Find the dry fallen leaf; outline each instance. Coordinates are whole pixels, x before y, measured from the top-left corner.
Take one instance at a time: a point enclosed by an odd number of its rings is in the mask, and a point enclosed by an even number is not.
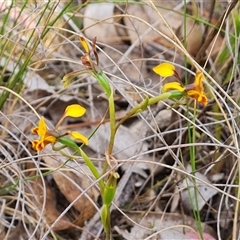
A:
[[[114,144],[114,148],[113,152],[115,157],[118,159],[127,159],[133,156],[141,151],[145,151],[147,148],[147,144],[143,142],[138,142],[141,133],[137,133],[129,130],[129,128],[122,126],[120,126],[117,132]],[[110,133],[110,125],[109,123],[105,123],[100,126],[98,130],[92,137],[89,142],[89,147],[96,151],[98,150],[98,148],[102,150],[101,154],[105,155],[105,149],[107,149]]]
[[[53,178],[61,192],[65,197],[70,204],[74,201],[73,207],[79,212],[79,216],[77,218],[73,223],[80,225],[78,226],[83,226],[84,222],[90,218],[95,214],[96,210],[91,202],[85,195],[86,193],[91,200],[96,203],[99,193],[95,187],[90,188],[88,191],[79,198],[78,198],[87,187],[92,183],[85,174],[78,171],[70,172],[71,169],[64,165],[65,172],[61,171],[61,168],[52,174]],[[60,163],[54,158],[48,156],[44,156],[43,159],[46,164],[55,168],[59,167]]]
[[[116,19],[114,17],[114,12],[115,4],[113,3],[98,3],[94,4],[91,4],[87,5],[86,9],[85,9],[83,21],[85,35],[90,39],[93,39],[96,35],[98,39],[98,41],[102,42],[106,44],[116,44],[116,42],[121,42],[121,40],[118,35],[117,30],[117,28],[114,23],[115,23]]]
[[[122,231],[119,226],[115,226],[115,228],[118,232],[120,234],[127,240],[140,239],[144,239],[149,236],[153,235],[152,238],[147,238],[150,239],[160,239],[164,240],[169,239],[183,239],[181,240],[189,239],[193,238],[186,236],[194,231],[198,232],[197,226],[195,221],[193,218],[186,215],[169,213],[165,213],[149,212],[146,216],[141,212],[124,212],[127,214],[128,218],[139,224],[134,225],[129,232],[126,230],[126,226]],[[212,236],[211,240],[215,239],[216,234],[213,229],[206,224],[202,222],[202,229],[206,236]],[[130,224],[134,224],[131,220]]]
[[[196,201],[191,201],[191,199],[195,199],[195,189],[193,184],[190,180],[186,178],[179,185],[179,187],[185,189],[181,192],[181,196],[183,204],[186,209],[190,210],[194,209],[195,210],[201,210],[210,198],[211,199],[217,192],[218,191],[214,189],[205,184],[198,180],[196,180],[197,195],[197,199],[198,203],[196,207]],[[210,184],[210,182],[208,178],[204,175],[196,171],[195,176],[198,178]],[[191,168],[189,164],[187,167],[187,172],[191,173]]]
[[[35,205],[36,209],[37,208],[40,212],[44,206],[44,217],[46,222],[50,225],[55,222],[58,217],[59,217],[61,213],[57,210],[56,205],[56,200],[55,191],[45,180],[45,190],[42,181],[39,179],[35,179],[31,184],[34,195],[34,196],[31,197],[32,201]],[[73,226],[69,220],[64,214],[55,224],[53,228],[53,230],[63,230],[68,229],[68,228]],[[44,199],[44,195],[45,197],[45,204],[43,207]],[[36,216],[37,219],[40,216]]]
[[[95,207],[92,204],[88,198],[84,195],[82,195],[76,202],[75,199],[82,193],[80,189],[75,185],[72,183],[74,182],[76,183],[84,189],[84,187],[83,186],[87,184],[90,185],[90,184],[86,176],[84,176],[80,180],[74,173],[70,172],[64,172],[64,174],[58,173],[60,172],[55,172],[54,174],[53,172],[53,177],[61,192],[66,198],[68,201],[70,203],[74,201],[73,207],[79,212],[79,216],[77,218],[74,222],[75,224],[79,226],[83,226],[85,221],[89,220],[95,213],[96,211]],[[90,190],[85,193],[88,195],[95,203],[97,194],[92,192],[94,192],[95,191],[90,189]]]
[[[166,21],[170,26],[171,30],[176,33],[182,25],[183,19],[181,15],[176,12],[169,10],[174,8],[179,5],[177,1],[169,1],[167,2],[162,0],[158,0],[156,4],[158,6],[164,6],[164,8],[158,7],[157,11],[151,7],[149,3],[150,2],[146,1],[146,5],[128,5],[128,13],[134,17],[128,16],[124,18],[124,22],[128,31],[129,36],[132,43],[139,39],[141,35],[141,42],[148,42],[155,41],[162,44],[166,43],[166,39],[161,36],[158,32],[152,30],[153,27],[165,35],[171,38],[173,37],[172,33],[169,28],[169,27],[165,25],[160,17],[160,15],[164,17]],[[172,46],[172,44],[169,45],[169,42],[167,41],[168,47]]]

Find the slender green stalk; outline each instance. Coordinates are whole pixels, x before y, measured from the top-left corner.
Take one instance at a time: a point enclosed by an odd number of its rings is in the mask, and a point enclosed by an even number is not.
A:
[[[191,190],[189,190],[189,197],[192,207],[192,209],[196,209],[196,211],[193,211],[194,217],[196,221],[197,227],[202,239],[202,232],[201,221],[198,203],[198,190],[196,184],[196,180],[197,179],[193,178],[194,198],[193,200],[192,197]],[[190,160],[192,172],[193,176],[195,176],[196,168],[196,157],[195,146],[192,144],[189,149],[190,153]],[[196,141],[196,132],[195,125],[191,126],[189,122],[187,123],[188,127],[188,139],[189,143],[195,143]],[[184,47],[187,48],[187,4],[186,0],[184,0],[184,28]],[[196,120],[196,100],[194,103],[194,117],[193,121],[195,124]],[[185,83],[189,85],[188,79],[187,72],[185,72]],[[188,57],[184,56],[184,64],[186,68],[187,66],[187,58]],[[187,106],[187,116],[190,117],[188,104]],[[187,180],[186,178],[186,182],[188,182]],[[189,185],[192,186],[192,184]]]
[[[115,125],[116,120],[115,119],[115,106],[114,101],[113,90],[112,93],[108,100],[109,104],[109,108],[110,122],[110,127],[111,131],[109,144],[108,147],[108,154],[111,154],[113,150],[114,143],[115,131],[116,126]]]
[[[201,220],[198,202],[198,189],[196,184],[196,180],[197,179],[193,178],[193,183],[194,195],[194,199],[190,199],[192,198],[192,195],[190,193],[192,191],[189,191],[189,195],[190,201],[193,209],[194,209],[193,213],[195,218],[199,233],[202,239],[202,233],[203,233],[202,229]],[[193,176],[195,176],[196,170],[196,155],[195,146],[192,144],[191,145],[189,149],[190,151],[190,160],[192,172]],[[192,127],[192,129],[189,123],[188,124],[188,135],[189,143],[196,143],[196,130],[195,123]],[[196,121],[196,114],[197,116],[196,109],[196,100],[194,103],[194,118],[193,120],[194,124]]]
[[[109,206],[105,204],[104,203],[101,213],[101,218],[104,229],[106,235],[105,240],[110,240],[111,238],[111,229],[110,212],[110,206]]]
[[[113,150],[114,143],[115,137],[115,107],[113,91],[110,86],[109,84],[109,80],[106,75],[102,72],[98,72],[95,74],[98,81],[104,90],[108,97],[109,114],[110,118],[110,136],[107,154],[111,154]],[[103,198],[103,203],[104,203],[101,215],[102,221],[106,236],[105,240],[110,240],[111,238],[111,215],[110,210],[111,204],[114,198],[116,189],[116,184],[114,185],[112,193],[110,190],[112,199],[111,197],[110,203],[109,201],[107,205],[105,201],[108,198],[104,197],[109,194],[109,190],[107,186],[107,185],[104,184],[102,193],[101,194],[102,200]],[[109,167],[107,159],[106,159],[103,166],[102,174],[104,175],[107,171],[108,167]]]
[[[138,113],[140,113],[146,110],[147,107],[157,103],[158,102],[167,99],[172,99],[179,98],[183,96],[183,93],[182,93],[178,91],[168,91],[170,92],[166,92],[159,95],[151,98],[147,98],[143,100],[143,101],[128,112],[116,125],[114,134],[116,134],[117,131],[120,126],[121,125],[128,119],[134,115]]]

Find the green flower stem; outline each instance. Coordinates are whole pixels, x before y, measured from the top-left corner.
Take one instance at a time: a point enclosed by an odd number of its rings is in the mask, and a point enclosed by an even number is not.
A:
[[[173,91],[171,91],[163,93],[162,94],[155,97],[150,98],[150,100],[147,96],[142,102],[132,109],[115,125],[115,116],[114,101],[113,96],[112,94],[109,98],[109,105],[110,119],[111,133],[110,140],[108,148],[108,153],[111,154],[113,149],[115,136],[118,128],[129,118],[137,113],[138,113],[142,112],[146,110],[148,106],[152,105],[162,100],[169,99],[174,99],[179,98],[183,96],[183,93],[176,90]],[[107,166],[108,166],[106,161],[103,169],[103,173],[107,172],[106,171]]]
[[[113,90],[112,93],[108,100],[109,102],[109,108],[110,124],[110,129],[111,129],[109,145],[108,146],[108,154],[111,154],[113,149],[115,133],[115,127],[116,123],[115,114],[115,107],[114,103]]]
[[[115,121],[116,123],[115,116],[115,108],[113,91],[109,83],[109,79],[107,77],[103,72],[99,70],[100,71],[95,72],[94,75],[98,82],[105,92],[108,98],[109,111],[110,123],[110,138],[108,148],[108,154],[111,154],[113,149],[114,144],[115,130]],[[104,163],[102,174],[105,174],[107,171],[108,167],[108,163],[106,160]]]
[[[129,117],[130,117],[136,114],[136,113],[140,113],[146,110],[147,107],[156,103],[163,100],[168,99],[176,99],[181,98],[184,94],[185,93],[175,90],[173,91],[165,92],[160,95],[150,98],[147,97],[147,98],[143,100],[143,101],[128,112],[117,124],[115,128],[115,135],[117,130]]]
[[[111,239],[111,226],[110,213],[110,209],[108,205],[104,204],[101,212],[101,218],[105,233],[106,233],[106,238],[104,239],[109,240]]]
[[[116,190],[117,184],[117,179],[120,177],[118,173],[116,172],[111,172],[110,175],[107,180],[104,191],[103,199],[103,203],[109,207],[110,207],[111,204],[114,198]]]
[[[111,226],[110,207],[115,195],[117,181],[115,177],[117,176],[110,176],[109,180],[108,178],[106,185],[102,180],[103,187],[100,186],[101,191],[101,195],[104,204],[103,207],[101,214],[102,223],[106,234],[106,240],[110,240],[111,238]],[[105,74],[101,71],[97,71],[94,75],[98,82],[105,92],[108,98],[109,115],[110,119],[110,137],[107,154],[111,154],[113,149],[116,129],[115,110],[114,98],[113,91],[109,83],[109,80]],[[109,167],[107,159],[104,162],[102,173],[104,175],[107,171],[108,167]]]
[[[110,139],[108,147],[108,153],[111,154],[113,149],[115,136],[118,129],[126,120],[137,113],[138,113],[142,112],[146,110],[148,106],[152,105],[162,100],[169,99],[177,99],[181,98],[184,94],[183,92],[180,92],[176,90],[173,91],[171,91],[163,93],[162,94],[155,97],[150,98],[150,100],[147,96],[143,101],[132,109],[116,124],[115,123],[115,112],[113,95],[112,94],[109,98],[109,104],[110,120],[111,132]],[[108,164],[105,160],[103,170],[103,174],[105,174],[107,170]]]
[[[116,172],[111,172],[110,175],[107,180],[102,198],[103,200],[103,206],[101,214],[101,217],[103,225],[106,235],[106,239],[109,240],[111,239],[111,222],[110,207],[115,196],[116,189],[117,185],[117,179],[120,177],[118,173]]]
[[[97,70],[99,71],[93,73],[93,75],[96,79],[105,92],[108,97],[109,99],[113,93],[113,92],[109,83],[109,80],[107,76],[100,70]]]

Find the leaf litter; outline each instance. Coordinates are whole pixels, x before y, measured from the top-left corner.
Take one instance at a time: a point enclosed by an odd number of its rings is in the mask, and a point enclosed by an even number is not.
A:
[[[199,239],[197,227],[191,213],[192,207],[188,197],[193,195],[191,185],[189,192],[185,176],[174,163],[176,156],[180,159],[183,157],[186,163],[189,159],[189,151],[186,139],[186,120],[163,104],[158,104],[147,113],[130,119],[119,129],[114,150],[114,157],[118,160],[121,176],[117,190],[116,205],[113,211],[114,233],[125,239],[192,239]],[[5,193],[0,195],[1,205],[0,238],[5,239],[18,235],[41,239],[46,228],[52,230],[58,235],[70,239],[92,239],[101,229],[99,222],[99,210],[101,205],[98,201],[99,192],[89,172],[79,158],[62,166],[65,160],[48,149],[41,155],[35,156],[26,140],[24,149],[20,151],[19,140],[23,141],[24,137],[30,139],[29,130],[35,122],[35,118],[21,101],[17,102],[10,115],[8,111],[14,98],[10,97],[2,112],[10,116],[1,116],[1,125],[5,126],[8,120],[8,130],[14,134],[3,137],[15,147],[5,145],[5,149],[9,149],[10,156],[1,150],[0,185],[7,191],[8,199]],[[160,32],[172,38],[172,30],[181,40],[183,36],[183,6],[180,1],[164,3],[165,8],[158,8],[159,13],[149,5],[99,4],[92,4],[78,11],[83,14],[83,34],[91,40],[97,35],[101,67],[113,75],[110,79],[115,87],[116,109],[120,116],[143,98],[145,92],[156,94],[160,88],[159,78],[149,70],[161,60],[165,59],[171,62],[176,56],[176,63],[181,65],[183,61],[182,54],[173,42],[167,40]],[[23,97],[54,125],[67,105],[78,102],[86,106],[88,114],[81,122],[65,120],[65,129],[80,129],[89,136],[101,120],[105,120],[91,140],[86,150],[96,161],[96,165],[101,168],[101,161],[104,157],[109,135],[108,126],[106,98],[89,76],[80,77],[67,89],[63,90],[60,81],[66,73],[76,70],[81,67],[79,57],[82,53],[75,38],[68,35],[65,22],[62,18],[49,33],[40,45],[24,80],[25,86]],[[220,236],[227,236],[227,226],[232,227],[233,210],[230,203],[234,199],[221,193],[215,188],[210,187],[216,183],[210,182],[216,173],[224,174],[217,180],[230,190],[229,181],[234,181],[234,175],[229,173],[234,163],[234,156],[230,162],[226,162],[227,157],[219,158],[225,163],[215,171],[203,173],[223,153],[225,145],[219,147],[209,144],[213,140],[199,131],[196,159],[202,159],[198,163],[196,172],[199,210],[202,215],[203,239],[216,239]],[[195,18],[207,19],[208,10],[203,8],[202,16],[197,5],[189,4],[186,9],[193,18],[186,19],[187,33],[187,50],[192,56],[196,56],[203,43],[202,34],[203,26]],[[211,121],[214,115],[212,109],[205,110],[200,109],[198,114],[199,124],[209,124],[203,129],[214,134],[216,130]],[[217,61],[218,52],[225,40],[224,34],[220,34],[213,45],[214,49],[210,54],[211,60]],[[223,130],[218,138],[224,143],[231,135],[228,128],[218,125]],[[225,6],[218,4],[210,22],[215,23]],[[32,26],[34,14],[29,18],[21,18],[26,30]],[[16,60],[14,55],[7,65],[7,70],[13,73]],[[166,27],[159,16],[162,14],[171,28]],[[24,185],[19,184],[17,175],[23,180],[28,179]],[[187,164],[184,170],[188,177],[191,173]],[[95,228],[87,224],[97,218]],[[7,188],[9,183],[16,184],[13,190]],[[219,209],[223,211],[220,220],[216,213]],[[44,18],[38,27],[45,24],[48,18]],[[178,112],[185,112],[184,107],[179,107]],[[100,14],[91,18],[92,11]],[[100,15],[107,8],[108,15]],[[1,69],[4,65],[4,58],[1,58]],[[168,181],[171,172],[175,177]],[[219,224],[222,229],[216,235]],[[47,240],[56,237],[49,234]],[[218,204],[212,204],[211,200],[216,200]],[[13,22],[15,15],[9,15]],[[14,14],[20,9],[12,9]],[[178,153],[181,147],[183,156]],[[208,35],[211,30],[211,26],[207,30]],[[17,224],[11,219],[18,219]],[[159,201],[153,202],[157,196]],[[159,0],[157,5],[163,4]],[[76,14],[79,22],[81,18]],[[229,147],[233,146],[229,140]],[[5,167],[11,165],[13,169]],[[210,45],[207,51],[212,50]],[[24,197],[19,196],[19,191]],[[120,214],[120,209],[125,211]],[[26,216],[21,215],[26,211]],[[101,8],[104,10],[95,12]],[[4,9],[3,3],[0,8]],[[47,61],[43,64],[41,60]],[[18,152],[14,152],[14,147]]]

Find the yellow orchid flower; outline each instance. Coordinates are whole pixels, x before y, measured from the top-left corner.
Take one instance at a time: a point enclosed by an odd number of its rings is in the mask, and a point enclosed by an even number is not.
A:
[[[194,99],[205,106],[207,105],[208,101],[208,99],[204,91],[203,82],[203,73],[197,70],[194,83],[183,86],[178,82],[172,82],[164,84],[163,88],[163,92],[165,92],[173,90],[177,90],[181,92],[184,92],[186,96]],[[153,71],[159,75],[163,77],[175,76],[176,78],[180,80],[174,66],[172,64],[168,63],[163,63],[153,68]]]
[[[199,102],[205,106],[207,105],[208,101],[208,99],[205,93],[204,94],[204,89],[202,81],[203,81],[203,73],[197,70],[194,83],[190,84],[185,86],[185,91],[187,92],[187,96],[195,99]]]
[[[74,131],[73,132],[69,131],[63,135],[59,134],[56,130],[53,131],[47,129],[47,126],[44,117],[41,117],[37,126],[32,129],[32,133],[37,135],[41,138],[32,141],[32,148],[36,151],[40,151],[47,145],[51,143],[52,144],[53,144],[59,141],[57,140],[62,137],[67,135],[71,136],[74,140],[78,140],[84,143],[84,144],[88,144],[88,139],[84,136],[78,132]],[[72,117],[81,117],[86,111],[86,109],[78,104],[72,104],[74,105],[69,105],[65,110],[63,117],[61,118],[56,126],[56,129],[59,125],[64,119],[65,118],[69,116]]]
[[[32,141],[32,147],[34,150],[39,152],[40,151],[48,144],[53,143],[55,143],[57,139],[57,137],[53,135],[49,130],[48,132],[47,126],[45,122],[45,121],[44,117],[41,117],[39,121],[39,123],[37,127],[35,127],[31,130],[33,134],[37,134],[40,138],[40,139]]]

